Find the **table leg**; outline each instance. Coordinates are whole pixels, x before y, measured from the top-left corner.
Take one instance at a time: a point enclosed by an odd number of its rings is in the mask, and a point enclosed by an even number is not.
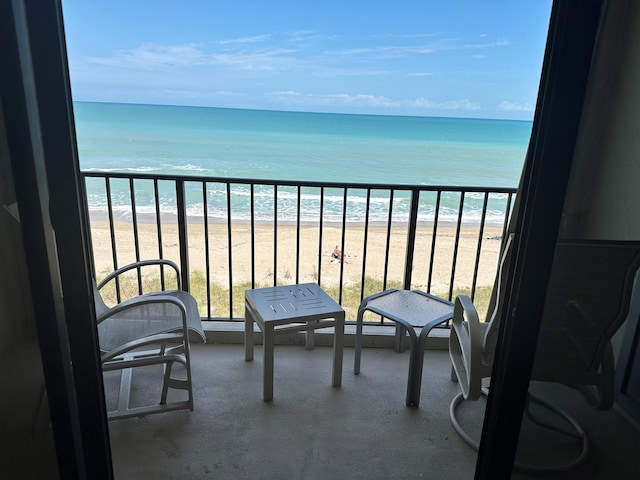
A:
[[[245,329],[244,333],[245,349],[245,361],[249,361],[253,360],[254,342],[254,321],[252,316],[250,310],[245,303]]]
[[[403,325],[396,323],[395,331],[394,346],[394,350],[397,352],[404,352],[404,343],[405,337],[407,330]]]
[[[332,379],[332,386],[336,387],[341,385],[342,373],[344,338],[344,330],[345,314],[343,312],[335,317],[334,342],[333,374]]]
[[[362,346],[363,324],[363,316],[366,309],[360,308],[358,312],[357,321],[355,341],[354,364],[354,374],[357,375],[360,373],[361,355]]]
[[[419,342],[417,336],[411,330],[405,329],[409,334],[411,346],[410,349],[410,356],[408,377],[407,384],[406,405],[418,407],[420,399],[421,380],[423,367],[424,350],[424,343]],[[420,351],[420,347],[422,347],[422,352]]]
[[[410,361],[407,387],[406,402],[406,406],[412,406],[419,407],[422,367],[421,363],[423,356],[419,355],[418,349],[416,344],[412,342],[410,354]]]
[[[275,335],[273,326],[266,324],[264,325],[263,340],[263,352],[264,356],[263,361],[263,401],[271,401],[273,398],[273,387],[274,365],[274,337]]]
[[[305,348],[308,350],[313,349],[315,344],[314,339],[314,329],[310,329],[305,331]],[[310,321],[312,322],[307,322],[310,323],[319,323],[316,321]]]

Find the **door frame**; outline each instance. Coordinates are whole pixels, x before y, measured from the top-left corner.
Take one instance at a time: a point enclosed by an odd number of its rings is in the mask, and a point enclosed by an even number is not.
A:
[[[60,478],[113,478],[110,447],[92,293],[83,188],[80,176],[60,0],[33,1],[13,0],[0,2],[0,22],[2,53],[0,57],[0,71],[12,73],[0,76],[0,94],[3,105],[9,152],[19,213],[39,346],[41,353],[48,404]]]
[[[555,0],[552,8],[549,29],[531,138],[519,187],[517,203],[514,209],[510,231],[515,233],[513,252],[506,279],[509,284],[500,314],[500,326],[497,348],[491,378],[491,388],[487,403],[477,461],[475,478],[490,480],[511,478],[537,343],[553,256],[558,235],[589,79],[594,50],[602,16],[604,0]]]

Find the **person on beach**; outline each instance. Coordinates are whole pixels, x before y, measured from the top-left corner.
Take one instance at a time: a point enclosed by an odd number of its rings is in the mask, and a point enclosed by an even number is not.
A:
[[[341,250],[340,250],[338,245],[337,244],[333,252],[332,253],[332,260],[334,260],[338,262],[343,261],[343,255]],[[345,260],[345,264],[349,262]]]

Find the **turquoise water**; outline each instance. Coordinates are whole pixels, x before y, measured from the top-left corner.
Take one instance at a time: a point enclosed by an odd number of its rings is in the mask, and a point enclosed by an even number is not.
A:
[[[291,180],[338,181],[395,184],[500,187],[516,187],[523,164],[532,122],[501,120],[331,114],[167,106],[76,102],[74,106],[81,170],[87,170]],[[95,211],[106,208],[106,198],[99,182],[90,181],[87,186],[90,208]],[[224,193],[213,188],[207,194],[209,215],[222,217],[226,215],[223,199]],[[234,217],[248,216],[248,190],[234,185]],[[295,215],[295,193],[282,188],[278,196],[278,210],[284,216]],[[273,191],[258,191],[257,215],[268,217],[273,204]],[[153,210],[153,191],[142,183],[137,205],[140,211]],[[129,202],[126,186],[119,187],[116,181],[113,194],[114,205],[125,213]],[[313,211],[320,205],[317,190],[303,191],[303,219],[305,210]],[[201,190],[195,189],[186,195],[195,216],[203,207]],[[338,215],[342,207],[342,196],[338,193],[334,199],[329,191],[325,206]],[[378,210],[374,199],[373,216],[379,209],[382,221],[389,201],[381,198]],[[357,206],[364,204],[364,198],[356,195],[348,201]],[[453,198],[450,205],[444,205],[455,215],[456,202]],[[172,201],[167,197],[161,202],[169,211]],[[399,216],[406,199],[398,198]],[[499,217],[502,207],[496,205],[497,211],[489,213]],[[422,215],[434,214],[427,207]]]

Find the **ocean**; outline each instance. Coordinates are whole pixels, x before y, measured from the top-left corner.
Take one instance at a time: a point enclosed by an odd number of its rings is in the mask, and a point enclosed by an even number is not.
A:
[[[94,171],[287,180],[482,187],[516,187],[524,161],[532,124],[526,121],[400,116],[333,114],[195,107],[75,102],[74,109],[81,171]],[[90,212],[104,211],[107,205],[103,182],[88,178],[87,193]],[[131,213],[126,182],[115,182],[111,195],[114,208],[124,219]],[[225,217],[224,193],[214,185],[207,193],[207,213],[213,217]],[[240,185],[233,185],[234,217],[241,219],[249,216],[248,189]],[[143,183],[136,187],[136,210],[142,213],[152,212],[154,199],[151,186]],[[257,190],[256,216],[268,218],[273,207],[273,189]],[[278,197],[279,216],[295,215],[295,191],[281,188]],[[194,184],[192,192],[187,192],[188,210],[195,216],[203,211],[202,190]],[[318,189],[303,190],[302,217],[319,206]],[[500,224],[504,210],[499,197],[492,196],[488,219]],[[334,199],[329,191],[324,206],[338,218],[342,209],[342,196],[338,191]],[[389,202],[382,195],[377,210],[375,194],[370,219],[384,221]],[[354,221],[362,220],[364,200],[356,191],[348,200],[354,205]],[[161,204],[170,214],[174,199],[161,198]],[[406,198],[398,198],[397,215],[402,218]],[[457,201],[452,198],[449,206],[443,204],[454,219]],[[164,189],[159,195],[172,196],[172,189]],[[433,209],[425,208],[420,215],[433,215]]]

